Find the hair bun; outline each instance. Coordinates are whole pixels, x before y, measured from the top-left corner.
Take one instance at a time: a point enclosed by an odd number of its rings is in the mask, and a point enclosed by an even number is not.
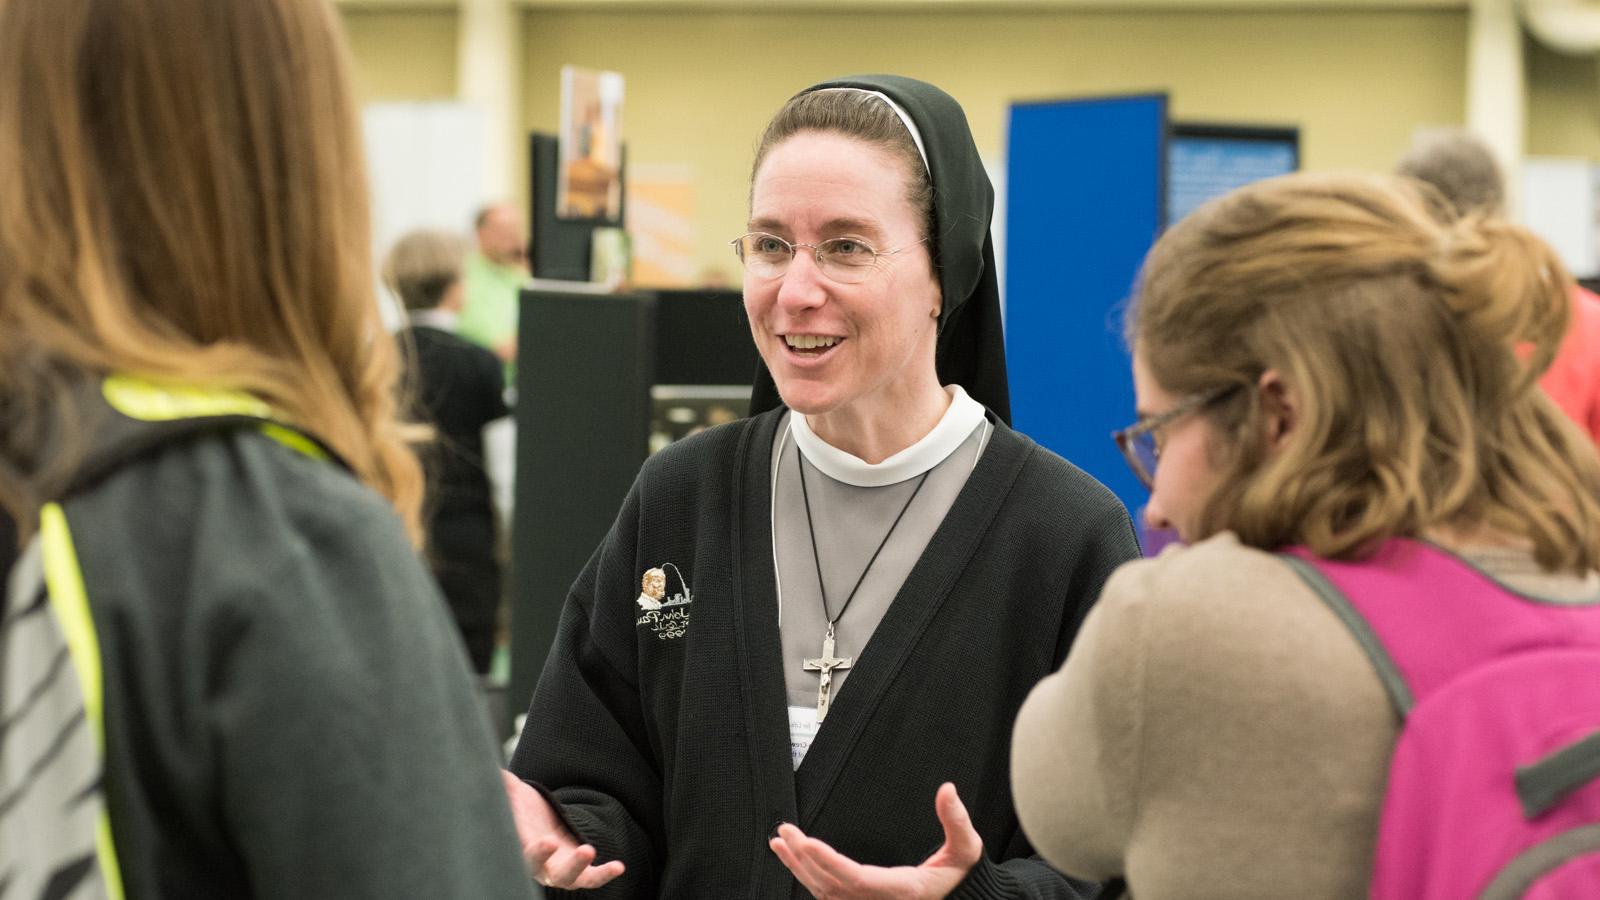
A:
[[[1500,218],[1474,212],[1442,227],[1437,251],[1427,263],[1428,275],[1443,288],[1443,300],[1476,331],[1493,339],[1510,341],[1524,357],[1532,381],[1546,371],[1569,324],[1572,281],[1561,261],[1547,244],[1526,229]]]

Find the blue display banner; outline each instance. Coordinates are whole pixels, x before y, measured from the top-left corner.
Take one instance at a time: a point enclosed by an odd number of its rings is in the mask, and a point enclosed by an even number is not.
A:
[[[1149,496],[1127,468],[1109,435],[1135,418],[1129,354],[1122,338],[1122,315],[1144,257],[1163,223],[1167,98],[1162,94],[1013,105],[1009,115],[1005,329],[1014,425],[1106,484],[1132,512],[1140,510]]]

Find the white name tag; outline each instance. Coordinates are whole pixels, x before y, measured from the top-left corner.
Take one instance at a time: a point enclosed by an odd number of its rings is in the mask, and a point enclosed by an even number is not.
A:
[[[812,706],[788,706],[788,713],[791,737],[791,747],[793,766],[797,770],[813,741],[821,723],[817,722],[817,709]]]

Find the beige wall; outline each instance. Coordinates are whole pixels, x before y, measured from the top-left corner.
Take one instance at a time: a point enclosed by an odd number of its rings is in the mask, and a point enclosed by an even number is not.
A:
[[[1386,169],[1404,149],[1417,126],[1461,123],[1464,114],[1466,13],[1463,9],[1271,12],[913,11],[853,13],[835,8],[820,12],[753,13],[708,9],[661,12],[533,10],[523,13],[525,128],[552,131],[557,127],[561,64],[620,70],[629,79],[625,125],[632,163],[689,165],[698,175],[699,256],[703,264],[733,269],[723,242],[741,229],[750,156],[764,121],[790,93],[816,80],[855,71],[893,71],[928,79],[948,89],[967,109],[981,152],[1000,161],[1006,105],[1013,100],[1155,90],[1168,91],[1178,119],[1300,125],[1305,167]],[[438,99],[455,96],[458,15],[449,9],[396,10],[343,8],[365,100]],[[1528,154],[1600,157],[1600,70],[1594,59],[1561,56],[1528,42]],[[515,198],[526,195],[525,147],[518,141]]]
[[[452,10],[374,10],[345,8],[342,15],[354,56],[358,88],[362,101],[421,100],[454,99],[457,89],[457,14]]]
[[[680,12],[676,14],[530,11],[528,21],[527,125],[551,131],[557,125],[559,69],[563,62],[620,71],[627,77],[626,131],[632,162],[689,164],[699,172],[699,243],[702,262],[733,268],[724,241],[739,233],[746,216],[745,193],[753,146],[767,117],[794,91],[825,77],[863,71],[891,71],[931,80],[952,93],[968,111],[980,151],[999,160],[1006,106],[1012,100],[1151,90],[1169,90],[1176,118],[1300,125],[1308,168],[1387,167],[1403,151],[1415,126],[1460,122],[1464,113],[1465,15],[1462,11],[1230,13],[1112,12],[850,13],[831,10],[819,13]]]
[[[453,9],[387,9],[344,6],[340,9],[354,58],[360,101],[457,100],[460,15]],[[525,128],[519,123],[511,152],[514,166],[509,199],[526,208],[528,189]],[[520,14],[514,18],[519,30],[526,17]],[[527,84],[526,67],[519,70],[519,77]]]
[[[1529,122],[1526,152],[1530,155],[1583,157],[1600,162],[1600,58],[1595,55],[1584,57],[1561,55],[1530,40],[1527,47],[1528,111]]]

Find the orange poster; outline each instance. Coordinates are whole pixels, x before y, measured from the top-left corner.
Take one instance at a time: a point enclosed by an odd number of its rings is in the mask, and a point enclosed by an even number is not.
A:
[[[640,287],[692,287],[697,283],[696,261],[695,188],[692,168],[685,166],[660,165],[630,167],[628,182],[628,230],[633,244],[633,282]]]
[[[624,83],[622,74],[564,66],[562,70],[561,127],[559,146],[559,176],[557,180],[557,212],[562,218],[618,220],[621,215],[622,109]]]

